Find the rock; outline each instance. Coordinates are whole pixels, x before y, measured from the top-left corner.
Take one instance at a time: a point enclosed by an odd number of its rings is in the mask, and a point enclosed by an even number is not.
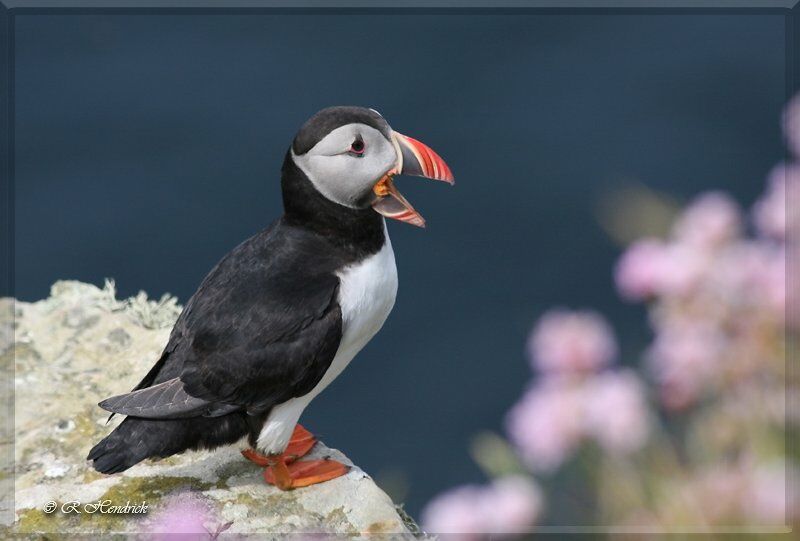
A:
[[[54,283],[49,298],[32,304],[0,299],[0,354],[7,381],[13,373],[15,389],[8,385],[1,389],[7,405],[13,389],[15,415],[5,415],[1,446],[7,458],[0,480],[9,495],[14,478],[14,500],[2,500],[2,534],[56,532],[65,534],[88,533],[145,533],[164,523],[170,512],[181,514],[180,519],[191,520],[185,502],[200,502],[203,535],[191,539],[213,538],[213,534],[226,528],[226,533],[258,534],[296,532],[328,532],[340,534],[386,533],[404,537],[418,532],[416,526],[364,472],[356,466],[342,478],[285,493],[262,482],[262,470],[242,458],[236,445],[210,452],[191,452],[156,462],[146,461],[118,475],[106,476],[95,472],[84,459],[90,447],[111,431],[119,418],[106,425],[107,414],[95,405],[100,399],[131,389],[160,354],[181,307],[168,295],[155,302],[144,294],[122,301],[116,299],[113,281],[101,288],[71,280]],[[318,443],[311,457],[331,456],[345,463],[352,464],[343,454]],[[130,505],[126,513],[108,513],[108,505],[120,506]],[[47,502],[56,502],[57,509],[48,514]],[[64,504],[82,513],[62,511]],[[144,504],[148,507],[146,513],[134,512]],[[173,509],[176,501],[185,506]],[[96,509],[97,502],[109,503]]]

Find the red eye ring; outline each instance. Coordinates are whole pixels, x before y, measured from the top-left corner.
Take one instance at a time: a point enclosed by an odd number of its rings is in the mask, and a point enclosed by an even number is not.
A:
[[[357,138],[359,139],[354,140],[348,152],[357,155],[363,155],[365,149],[365,145],[363,139]]]

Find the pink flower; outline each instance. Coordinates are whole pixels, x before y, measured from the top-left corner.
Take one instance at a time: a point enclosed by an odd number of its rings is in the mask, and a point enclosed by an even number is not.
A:
[[[659,330],[655,340],[647,353],[648,360],[661,389],[661,399],[663,404],[670,409],[680,409],[689,405],[713,379],[720,366],[726,343],[725,336],[713,325],[701,321],[683,320],[672,320],[665,323]]]
[[[617,345],[611,328],[602,316],[592,311],[572,311],[557,309],[546,313],[538,322],[529,340],[528,347],[529,357],[534,367],[546,372],[559,373],[580,373],[595,370],[609,363],[617,355]]]
[[[477,538],[484,534],[505,535],[530,532],[541,512],[542,498],[539,488],[528,478],[514,476],[497,479],[487,486],[465,486],[453,489],[438,496],[427,505],[422,514],[422,523],[425,531],[437,534],[460,534],[459,538]]]
[[[530,531],[541,513],[542,505],[542,495],[538,487],[530,479],[519,476],[510,476],[497,479],[492,483],[485,507],[488,517],[488,527],[487,532],[495,534],[526,533]]]
[[[616,265],[615,274],[615,281],[620,292],[624,297],[630,300],[643,300],[654,296],[661,290],[666,260],[666,245],[661,241],[654,239],[645,239],[635,243],[626,250]]]
[[[740,241],[729,246],[727,250],[721,253],[717,262],[718,270],[710,284],[730,299],[747,297],[752,294],[752,288],[756,287],[767,267],[769,257],[767,255],[772,247],[765,243],[748,241]]]
[[[800,166],[783,164],[774,168],[768,178],[768,186],[766,192],[755,204],[752,211],[753,220],[757,230],[763,236],[778,239],[784,239],[788,236],[800,234],[800,220],[797,216],[797,210],[800,203]]]
[[[507,430],[511,439],[518,448],[523,459],[533,470],[552,471],[559,467],[575,449],[583,436],[582,405],[583,396],[579,385],[559,378],[549,378],[528,390],[517,404],[512,408],[507,417]]]
[[[748,472],[737,464],[733,466],[718,463],[709,465],[704,469],[700,470],[690,486],[695,490],[699,501],[703,502],[703,513],[715,522],[723,521],[739,514],[742,499],[744,495],[748,494],[749,484]]]
[[[723,192],[709,192],[698,197],[686,208],[673,226],[673,235],[678,241],[702,248],[712,248],[720,245],[737,236],[741,229],[741,214],[738,206],[735,201]]]
[[[793,518],[797,517],[797,509],[792,490],[787,491],[787,482],[796,479],[797,472],[793,466],[782,460],[778,460],[772,463],[757,466],[752,474],[751,486],[749,492],[750,498],[744,497],[744,510],[757,524],[774,526],[790,524]]]
[[[653,239],[646,239],[635,243],[628,248],[617,263],[615,270],[615,281],[622,296],[629,300],[643,300],[662,295],[686,295],[696,288],[707,272],[709,264],[709,256],[697,245],[675,242],[667,243]]]
[[[484,533],[484,518],[479,510],[483,500],[483,491],[481,487],[468,485],[449,490],[433,499],[422,512],[422,525],[425,531],[438,534],[477,534]]]
[[[214,519],[214,515],[208,502],[201,497],[191,493],[180,493],[165,499],[161,506],[147,524],[146,530],[149,535],[147,539],[154,541],[207,541],[211,536],[206,528]]]
[[[717,269],[711,285],[717,288],[720,298],[734,309],[753,308],[770,312],[777,321],[784,321],[787,291],[786,284],[786,253],[783,244],[771,243],[760,241],[741,241],[730,245],[720,256],[716,264]]]
[[[800,330],[800,285],[798,285],[797,279],[794,278],[784,283],[786,294],[784,299],[785,307],[784,314],[787,326],[794,331]],[[791,263],[790,269],[793,276],[796,276],[797,264],[800,260],[800,246],[795,244],[789,247],[788,251],[785,255],[783,260],[784,268],[784,275],[787,271],[786,265]]]
[[[789,149],[796,158],[800,158],[800,99],[796,95],[787,105],[783,114],[783,129]]]
[[[702,283],[713,266],[713,262],[708,252],[698,244],[675,242],[666,248],[659,291],[660,295],[671,296],[686,296],[692,294]]]
[[[637,450],[643,446],[647,438],[649,430],[649,422],[644,387],[637,375],[628,369],[614,372],[605,372],[596,376],[587,382],[584,405],[586,418],[586,430],[608,452],[614,454],[626,454]]]
[[[759,281],[759,292],[763,294],[763,298],[762,302],[765,307],[771,310],[778,321],[784,321],[786,316],[787,300],[786,259],[786,251],[782,248],[769,253],[766,263],[764,273]]]

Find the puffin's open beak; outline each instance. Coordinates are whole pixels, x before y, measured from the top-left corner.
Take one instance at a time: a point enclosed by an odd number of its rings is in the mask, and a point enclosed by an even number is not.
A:
[[[373,192],[379,197],[372,205],[375,210],[384,216],[406,222],[421,227],[425,227],[425,220],[402,195],[393,184],[392,177],[398,174],[418,176],[454,184],[454,180],[451,170],[440,156],[429,147],[419,141],[396,132],[392,132],[392,140],[395,146],[398,158],[397,165],[388,172],[374,185]]]

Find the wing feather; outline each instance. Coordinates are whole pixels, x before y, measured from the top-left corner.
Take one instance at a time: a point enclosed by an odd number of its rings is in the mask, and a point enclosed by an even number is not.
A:
[[[99,403],[100,407],[110,412],[143,418],[158,419],[170,419],[203,416],[217,416],[240,409],[238,406],[217,404],[189,395],[185,390],[183,382],[178,378],[174,378],[165,382],[129,393],[108,398]]]

